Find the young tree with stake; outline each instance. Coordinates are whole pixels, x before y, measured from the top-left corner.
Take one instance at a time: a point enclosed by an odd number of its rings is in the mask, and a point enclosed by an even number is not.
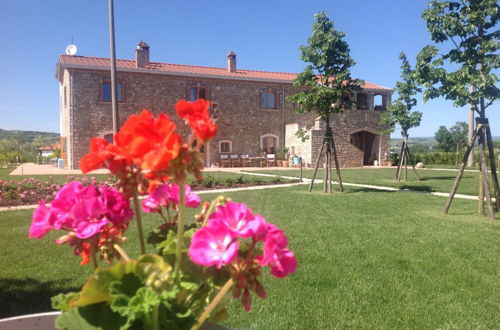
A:
[[[349,100],[341,101],[343,96],[348,96],[361,90],[362,81],[351,77],[350,68],[356,63],[350,56],[350,50],[348,44],[344,41],[345,33],[334,30],[334,23],[328,18],[324,12],[319,12],[315,17],[312,34],[308,41],[308,46],[300,46],[301,59],[309,64],[298,76],[294,82],[294,86],[303,87],[302,91],[288,97],[288,100],[297,104],[299,113],[308,113],[315,110],[321,120],[325,120],[326,128],[321,149],[316,160],[316,165],[309,191],[311,191],[324,149],[326,161],[324,183],[325,192],[331,193],[331,168],[332,156],[335,163],[337,176],[341,192],[343,189],[339,166],[330,120],[332,115],[342,112],[344,106],[351,106],[353,102]]]
[[[500,190],[496,173],[495,160],[491,132],[485,110],[500,98],[500,91],[497,85],[499,79],[494,72],[500,67],[500,59],[498,55],[500,32],[496,27],[497,23],[500,18],[500,6],[496,0],[468,0],[452,1],[432,0],[422,16],[427,21],[427,28],[431,34],[431,38],[435,43],[444,44],[442,51],[432,44],[424,47],[418,56],[417,69],[420,82],[426,87],[424,94],[424,100],[436,98],[442,96],[453,101],[454,106],[461,107],[470,104],[477,115],[476,122],[477,126],[473,136],[472,143],[468,145],[464,158],[444,210],[447,213],[459,184],[466,162],[476,138],[479,138],[480,166],[483,178],[481,184],[484,188],[487,200],[489,217],[494,220],[494,207],[489,190],[488,173],[486,162],[485,149],[487,145],[489,151],[492,179],[496,200],[496,209],[500,210]]]
[[[405,182],[407,179],[407,164],[410,162],[416,177],[420,179],[411,158],[411,155],[408,147],[409,129],[419,126],[421,121],[422,113],[417,111],[412,112],[412,108],[417,105],[417,101],[414,96],[421,91],[415,79],[415,72],[412,70],[405,54],[401,53],[399,57],[401,61],[401,75],[402,81],[397,81],[395,90],[398,92],[398,98],[389,105],[387,111],[381,115],[381,123],[388,127],[387,132],[394,132],[397,126],[400,127],[403,140],[398,167],[396,171],[396,181],[400,181],[401,172],[403,165],[405,168]]]

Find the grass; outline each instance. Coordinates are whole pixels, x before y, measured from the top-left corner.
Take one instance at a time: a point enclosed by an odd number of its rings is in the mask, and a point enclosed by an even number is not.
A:
[[[230,310],[232,317],[227,325],[236,329],[319,329],[344,328],[499,328],[500,324],[499,245],[500,226],[474,214],[475,202],[456,200],[448,216],[442,214],[443,198],[419,194],[399,192],[385,192],[349,187],[344,194],[323,195],[319,186],[310,194],[304,186],[232,193],[227,195],[238,201],[244,201],[257,213],[284,229],[290,240],[290,248],[295,252],[299,262],[298,272],[283,280],[272,278],[266,273],[264,282],[269,296],[264,300],[254,297],[253,311],[245,313],[236,301],[231,303]],[[87,267],[81,267],[68,246],[56,246],[52,243],[57,236],[54,232],[42,240],[28,240],[27,236],[31,211],[0,212],[0,250],[2,254],[2,267],[0,271],[0,316],[50,310],[48,302],[50,296],[62,291],[74,290],[81,286],[89,271]],[[126,250],[133,256],[137,254],[135,226],[131,226]],[[159,222],[147,215],[145,221],[149,229]],[[216,195],[203,195],[204,200]]]
[[[408,181],[404,182],[404,174],[402,174],[402,179],[399,183],[395,181],[395,176],[396,168],[379,168],[377,169],[364,168],[360,169],[341,169],[341,176],[343,182],[385,186],[403,189],[432,192],[450,192],[457,173],[456,171],[417,170],[421,180],[417,180],[411,168],[408,171]],[[458,189],[458,194],[474,195],[478,195],[479,179],[479,172],[464,172],[461,182]],[[275,171],[265,170],[258,171],[262,173],[299,177],[300,173],[298,169],[288,169]],[[313,169],[304,169],[303,174],[304,178],[312,178],[313,173]],[[319,169],[316,178],[322,179],[324,174],[324,169]],[[336,181],[335,169],[332,169],[333,180]],[[490,188],[493,193],[492,181],[490,176]]]
[[[0,168],[0,180],[4,180],[9,181],[11,180],[20,181],[25,178],[29,178],[32,177],[38,180],[43,181],[47,181],[51,178],[58,183],[64,183],[68,181],[68,177],[79,178],[87,177],[88,178],[95,177],[97,181],[110,180],[110,176],[107,174],[91,174],[87,175],[77,174],[66,175],[68,174],[56,175],[8,175],[14,169],[4,169]],[[209,176],[219,181],[223,181],[226,179],[243,180],[246,182],[252,182],[252,177],[247,176],[239,173],[227,172],[205,172],[204,178]],[[258,177],[258,180],[262,182],[271,182],[275,181],[275,178],[263,177]],[[281,182],[287,182],[291,180],[281,180]]]

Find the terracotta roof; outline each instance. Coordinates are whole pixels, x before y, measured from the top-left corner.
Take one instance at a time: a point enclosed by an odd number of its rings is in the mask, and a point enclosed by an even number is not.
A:
[[[136,68],[136,64],[135,60],[125,60],[117,59],[116,64],[118,70],[131,71],[149,71],[153,73],[159,73],[183,75],[202,76],[207,76],[215,78],[240,79],[245,80],[264,80],[290,82],[297,77],[296,73],[262,71],[239,69],[235,72],[230,72],[225,68],[164,63],[152,62],[148,63],[144,68]],[[107,58],[80,56],[60,55],[60,62],[63,67],[76,67],[102,69],[109,69],[111,61]],[[370,89],[390,90],[390,88],[383,87],[366,81],[363,88]]]
[[[60,148],[60,144],[58,143],[55,144],[46,146],[42,146],[37,149],[39,150],[54,150],[58,148]]]

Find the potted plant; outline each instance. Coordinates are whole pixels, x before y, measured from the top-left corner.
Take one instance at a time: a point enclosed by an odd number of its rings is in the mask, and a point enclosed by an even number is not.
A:
[[[227,319],[225,303],[229,295],[240,300],[246,312],[251,309],[252,293],[264,299],[267,293],[261,281],[263,267],[269,267],[272,276],[283,278],[296,270],[296,259],[288,247],[288,241],[283,231],[260,216],[252,212],[248,206],[221,196],[210,202],[203,202],[186,184],[187,175],[193,175],[200,180],[202,165],[197,147],[214,138],[217,128],[208,115],[209,101],[201,100],[191,103],[181,100],[175,106],[176,113],[190,126],[193,133],[191,140],[185,143],[175,131],[175,125],[164,113],[155,118],[149,111],[130,116],[111,143],[102,138],[91,139],[90,152],[79,162],[83,174],[101,167],[106,168],[117,177],[116,187],[92,183],[71,182],[60,189],[50,207],[41,202],[34,212],[30,232],[30,238],[41,238],[50,230],[63,230],[64,234],[55,243],[71,245],[83,265],[91,264],[95,270],[79,292],[60,294],[53,298],[53,307],[62,311],[56,322],[57,328],[114,329],[123,328],[158,329],[198,329],[208,321],[218,323]],[[134,223],[137,227],[141,255],[135,259],[129,257],[122,247],[128,227]],[[141,211],[156,214],[162,221],[160,226],[148,234],[143,233]],[[186,216],[186,208],[198,209],[196,217],[190,222]],[[153,246],[156,253],[146,253],[146,241]],[[141,203],[138,195],[145,195]]]
[[[277,150],[276,155],[277,162],[277,166],[280,167],[284,166],[283,164],[283,160],[289,159],[287,158],[288,148],[284,146],[282,146]]]

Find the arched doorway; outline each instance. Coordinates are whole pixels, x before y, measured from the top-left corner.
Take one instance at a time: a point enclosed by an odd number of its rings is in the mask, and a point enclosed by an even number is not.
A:
[[[379,149],[380,139],[379,135],[374,134],[366,131],[362,131],[351,134],[350,140],[351,144],[352,144],[363,152],[363,165],[373,165],[375,160],[378,160]]]

